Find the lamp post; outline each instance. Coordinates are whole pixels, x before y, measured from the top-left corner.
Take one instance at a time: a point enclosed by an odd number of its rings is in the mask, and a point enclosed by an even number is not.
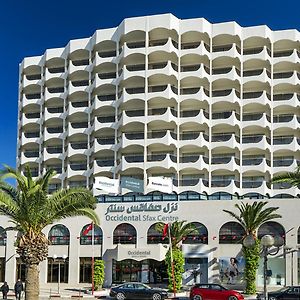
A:
[[[281,246],[283,246],[284,242],[283,238],[280,236],[276,236],[274,237],[270,235],[264,235],[261,239],[262,250],[261,252],[263,255],[263,292],[264,300],[267,300],[267,282],[268,268],[267,264],[268,260],[268,255],[276,255],[279,251]],[[244,239],[243,244],[244,246],[248,248],[252,248],[255,244],[255,239],[251,234]],[[275,249],[271,249],[274,245]]]
[[[61,260],[62,259],[64,263],[67,258],[67,255],[63,254],[65,255],[62,255],[62,257],[59,257],[55,254],[54,253],[52,257],[54,261],[57,260],[58,264],[58,294],[60,294],[60,288],[61,272],[60,268]]]

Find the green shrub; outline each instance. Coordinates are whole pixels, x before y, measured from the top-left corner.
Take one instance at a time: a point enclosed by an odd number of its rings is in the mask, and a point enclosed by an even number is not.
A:
[[[104,262],[103,260],[95,260],[94,267],[94,286],[95,290],[97,290],[101,288],[103,284],[105,276],[105,272],[104,271],[105,267]]]
[[[177,248],[174,248],[172,252],[173,256],[174,270],[175,283],[176,291],[180,290],[182,286],[182,275],[184,272],[184,258],[181,250]],[[168,276],[168,287],[170,291],[173,291],[173,283],[172,270],[171,259],[170,250],[169,250],[166,255],[166,260]]]

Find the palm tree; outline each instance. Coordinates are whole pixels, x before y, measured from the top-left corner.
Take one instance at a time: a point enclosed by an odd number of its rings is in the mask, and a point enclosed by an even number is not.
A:
[[[281,175],[275,176],[272,178],[271,183],[288,183],[299,188],[300,188],[300,166],[298,166],[295,171],[296,172],[288,172]]]
[[[269,202],[256,202],[256,201],[251,204],[248,203],[236,204],[235,205],[239,212],[239,215],[233,212],[228,210],[222,210],[231,216],[238,221],[238,222],[244,229],[246,234],[244,238],[248,236],[252,236],[255,240],[255,244],[252,248],[248,248],[243,245],[242,251],[244,255],[245,261],[245,267],[244,276],[246,283],[246,294],[256,294],[256,287],[255,283],[256,277],[256,273],[258,268],[260,251],[260,244],[257,238],[257,230],[262,224],[266,222],[277,218],[281,218],[281,215],[275,213],[278,209],[278,207],[272,207],[264,208]]]
[[[47,171],[42,177],[33,180],[29,166],[25,167],[24,175],[12,168],[5,166],[5,169],[1,171],[2,179],[0,182],[0,214],[8,217],[13,225],[6,230],[18,230],[18,235],[16,243],[16,251],[19,255],[22,261],[26,266],[26,274],[25,285],[26,283],[25,298],[28,300],[35,300],[39,298],[39,274],[38,267],[40,263],[48,257],[48,249],[49,241],[42,231],[46,226],[64,218],[76,216],[85,216],[91,219],[96,225],[100,222],[94,210],[96,206],[96,202],[90,191],[84,188],[75,188],[57,191],[51,195],[48,194],[48,188],[51,178],[55,175],[55,171],[51,170]],[[3,182],[4,178],[11,178],[15,179],[17,183],[17,187]]]
[[[182,275],[184,271],[184,261],[183,254],[181,250],[181,241],[187,236],[193,233],[198,232],[196,227],[193,223],[189,223],[185,224],[187,221],[176,221],[168,225],[170,231],[171,241],[171,245],[172,249],[169,249],[166,255],[166,259],[165,259],[167,266],[168,275],[168,279],[169,285],[168,283],[169,290],[173,290],[175,292],[181,289],[182,285]],[[156,226],[156,230],[160,232],[164,231],[165,224],[159,222]],[[172,251],[173,265],[171,259],[171,250]]]

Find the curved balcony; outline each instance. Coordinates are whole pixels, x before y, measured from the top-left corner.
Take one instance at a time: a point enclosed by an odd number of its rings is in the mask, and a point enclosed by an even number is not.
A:
[[[180,134],[179,139],[179,147],[187,146],[193,144],[209,147],[209,136],[202,132],[196,132],[188,131],[190,132],[185,132]]]
[[[209,160],[208,158],[204,156],[199,154],[200,155],[190,155],[180,156],[179,159],[179,169],[181,170],[185,168],[187,169],[190,168],[195,168],[199,170],[207,169],[208,171],[209,165]]]
[[[271,74],[265,69],[261,70],[258,70],[244,71],[243,76],[243,84],[247,83],[251,81],[268,82],[270,85],[271,83]]]
[[[44,133],[44,141],[46,141],[50,139],[55,138],[64,139],[66,137],[67,133],[63,128],[63,126],[58,126],[56,127],[52,126],[50,127],[46,127]]]
[[[75,102],[71,102],[69,103],[69,107],[68,109],[69,115],[80,112],[88,113],[90,110],[89,106],[89,102],[87,101],[79,101]]]
[[[134,122],[139,122],[144,123],[145,119],[145,111],[142,109],[138,110],[130,110],[122,111],[120,115],[118,117],[118,126],[123,125]]]
[[[252,125],[263,127],[267,127],[271,125],[271,118],[265,113],[256,113],[254,114],[244,114],[242,120],[242,128],[246,128],[248,126],[254,126]]]
[[[64,108],[62,107],[46,107],[45,110],[44,115],[45,113],[45,120],[48,120],[52,118],[60,118],[62,119],[66,117],[63,115],[64,111]]]
[[[89,71],[90,67],[90,64],[89,59],[81,59],[83,60],[70,61],[69,66],[68,73],[71,74],[78,71]]]
[[[283,173],[288,172],[286,171],[294,172],[294,170],[298,167],[298,163],[296,159],[292,158],[284,159],[278,159],[274,158],[273,163],[274,172]]]
[[[82,121],[84,122],[74,122],[69,124],[68,132],[69,136],[76,134],[82,133],[87,134],[91,129],[88,122],[86,121]]]
[[[231,111],[227,111],[229,112],[212,113],[211,127],[212,126],[218,125],[223,123],[227,125],[224,126],[232,126],[239,125],[240,123],[240,117],[238,113]]]
[[[201,101],[202,101],[209,98],[209,91],[203,88],[203,87],[200,87],[196,88],[185,88],[181,89],[180,94],[180,101],[183,101],[187,99],[197,99]]]
[[[231,171],[235,171],[233,170],[239,169],[240,163],[238,158],[232,157],[228,157],[224,156],[222,157],[212,157],[211,160],[211,171],[213,171],[221,169],[225,169]]]
[[[82,154],[87,155],[88,153],[88,143],[86,142],[73,142],[68,145],[68,155],[69,157],[77,154]]]
[[[242,58],[243,60],[243,62],[246,62],[248,60],[252,60],[254,59],[266,61],[271,59],[271,51],[265,46],[263,47],[254,48],[250,49],[244,49]]]
[[[51,79],[56,78],[66,79],[68,73],[66,72],[64,67],[59,67],[55,68],[46,68],[45,73],[45,82]]]
[[[154,52],[162,51],[165,52],[171,53],[173,52],[177,54],[178,56],[178,48],[174,47],[177,46],[173,44],[177,42],[172,41],[171,38],[167,38],[169,39],[167,40],[149,41],[148,54],[148,55]]]
[[[178,74],[177,69],[179,68],[170,61],[166,61],[168,62],[148,64],[150,65],[149,66],[147,73],[147,76],[150,77],[151,75],[155,75],[157,78],[161,73],[161,75],[172,76],[178,76]]]
[[[94,146],[93,150],[94,148],[93,152],[96,153],[99,151],[104,150],[113,150],[115,147],[115,138],[112,136],[108,136],[110,137],[103,137],[95,138]]]
[[[96,131],[103,128],[115,128],[116,126],[115,117],[114,115],[111,115],[107,116],[99,116],[95,118],[94,129]]]
[[[148,100],[152,99],[153,98],[163,98],[161,97],[168,99],[174,98],[177,99],[178,95],[178,90],[174,87],[169,84],[167,85],[163,85],[149,86],[148,89]]]
[[[239,102],[240,100],[240,93],[234,89],[231,89],[227,90],[217,90],[212,92],[212,104],[220,101],[224,102],[224,101],[232,103]]]
[[[68,94],[69,96],[73,94],[73,93],[80,92],[84,92],[88,93],[91,86],[90,85],[88,80],[82,80],[80,81],[76,81],[70,82],[68,90],[69,94]]]
[[[97,158],[99,159],[95,159],[93,163],[93,174],[96,174],[102,172],[109,172],[113,173],[115,169],[114,163],[114,159],[110,158],[112,159],[106,158],[101,158],[103,159]]]
[[[211,149],[218,147],[227,147],[232,148],[239,147],[240,145],[240,138],[234,134],[229,133],[227,134],[213,134],[211,137]]]
[[[297,130],[299,127],[299,123],[300,123],[296,115],[288,114],[284,115],[277,115],[273,116],[273,130],[284,127],[288,127],[292,129]]]
[[[273,139],[273,152],[283,150],[299,151],[300,140],[299,138],[292,136],[274,136]]]
[[[24,126],[31,123],[37,124],[41,124],[42,120],[40,112],[35,112],[37,113],[26,113],[22,115],[22,125]]]
[[[145,141],[144,140],[144,132],[129,132],[127,133],[122,133],[122,136],[120,144],[121,148],[124,148],[131,145],[143,145]]]
[[[299,84],[299,79],[297,71],[290,71],[292,72],[288,72],[274,73],[273,76],[273,83],[274,85],[286,83],[287,84],[295,85]]]
[[[285,105],[293,107],[297,107],[299,104],[299,98],[297,94],[298,93],[286,93],[284,94],[274,94],[273,97],[273,106],[274,108],[278,106]]]
[[[148,113],[147,121],[149,122],[157,120],[162,120],[166,122],[172,122],[172,121],[176,123],[177,121],[177,111],[169,107],[168,108],[156,109],[149,110]]]
[[[64,87],[53,87],[51,88],[49,87],[45,89],[45,101],[46,101],[53,98],[62,98],[60,99],[65,100],[66,96],[67,96],[67,92]]]
[[[22,82],[23,88],[27,87],[31,85],[36,85],[40,87],[38,88],[40,88],[43,82],[43,80],[41,78],[41,74],[38,74],[34,75],[26,75],[23,77],[23,81]]]
[[[148,132],[147,137],[147,146],[153,144],[160,144],[169,145],[173,144],[176,145],[177,141],[177,134],[172,131],[168,130],[164,130],[166,131],[158,131]]]
[[[39,93],[32,93],[30,94],[24,94],[22,97],[22,104],[23,108],[28,105],[30,104],[34,104],[41,105],[41,94]]]
[[[164,169],[176,168],[177,165],[176,160],[176,156],[175,156],[171,154],[153,154],[147,156],[147,161],[145,165],[146,169],[152,168],[153,167],[157,167],[159,164],[159,167],[166,168]]]
[[[242,184],[242,194],[254,193],[258,193],[262,195],[270,194],[271,192],[271,185],[265,181],[243,181]]]
[[[299,58],[297,54],[297,50],[295,49],[291,50],[279,51],[274,52],[273,57],[273,65],[274,65],[280,62],[287,62],[294,63],[296,64],[299,60]]]
[[[216,179],[212,179],[211,181],[211,185],[209,194],[211,194],[222,191],[223,192],[225,192],[231,194],[239,193],[240,189],[240,182],[232,179],[224,179],[220,180]]]
[[[73,176],[87,176],[88,172],[88,167],[86,163],[82,163],[78,162],[79,163],[70,163],[67,168],[67,177],[69,178]]]
[[[124,171],[131,168],[137,168],[144,169],[144,155],[142,154],[138,155],[126,155],[122,156],[120,163],[118,166],[118,170],[120,171]]]
[[[24,146],[25,144],[29,143],[33,143],[40,144],[42,140],[42,138],[40,136],[40,132],[38,131],[33,131],[31,132],[22,132],[21,138],[21,142],[20,144]]]
[[[205,55],[209,56],[210,54],[210,46],[204,43],[204,41],[200,41],[202,42],[186,43],[182,43],[181,46],[181,56],[188,54],[196,54],[201,56]]]
[[[202,192],[200,193],[205,193],[209,194],[209,192],[208,181],[205,179],[198,178],[195,178],[191,179],[181,179],[174,182],[174,184],[177,188],[178,194],[183,192],[192,191],[199,193],[200,190]]]
[[[241,56],[240,52],[237,48],[235,44],[230,44],[232,45],[213,46],[212,50],[211,59],[213,60],[219,57],[226,56],[226,57],[235,58],[240,58]]]
[[[116,50],[112,50],[110,51],[106,51],[98,52],[96,56],[95,55],[94,66],[97,67],[104,63],[114,63],[116,59],[117,55]]]
[[[132,54],[142,54],[146,55],[145,42],[132,42],[130,43],[125,43],[123,46],[121,51],[119,55],[119,59],[124,58]]]
[[[120,93],[118,98],[118,102],[123,103],[135,99],[140,99],[145,101],[145,87],[136,87],[132,88],[123,88],[123,89],[122,93]]]
[[[202,64],[193,64],[195,65],[190,64],[192,65],[187,65],[181,66],[180,80],[190,77],[194,77],[205,78],[209,78],[209,69],[208,69]]]
[[[258,171],[264,172],[271,171],[271,162],[267,159],[263,157],[261,157],[257,156],[259,157],[243,158],[242,161],[242,170],[241,168],[242,173],[249,171],[255,171],[260,170]]]
[[[251,135],[243,136],[242,139],[242,149],[245,150],[252,148],[254,148],[265,149],[270,148],[271,143],[270,138],[266,137],[267,136],[256,134],[258,135]]]
[[[191,122],[195,122],[195,118],[197,119],[197,123],[204,124],[209,122],[209,114],[205,111],[203,109],[199,110],[191,110],[181,111],[180,114],[179,124],[181,125],[182,124]]]
[[[234,67],[230,67],[232,68],[223,68],[213,69],[212,72],[211,80],[214,81],[221,79],[225,79],[233,81],[238,80],[239,82],[241,78],[240,75],[240,71]]]
[[[265,105],[270,104],[270,102],[271,96],[265,91],[260,91],[256,92],[244,92],[242,96],[243,98],[243,105],[246,105],[250,103],[253,104],[260,104]]]

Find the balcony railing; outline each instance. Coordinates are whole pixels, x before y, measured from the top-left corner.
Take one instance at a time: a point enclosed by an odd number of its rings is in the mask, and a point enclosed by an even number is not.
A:
[[[116,50],[112,50],[108,51],[104,51],[98,52],[99,57],[103,58],[114,57],[116,56]]]
[[[64,109],[63,107],[48,107],[47,110],[49,113],[63,113]]]
[[[131,72],[132,71],[140,71],[145,70],[145,64],[138,64],[134,65],[126,65],[126,69]]]
[[[295,115],[290,115],[286,114],[288,115],[274,115],[273,117],[273,121],[274,123],[278,123],[289,122],[293,120],[294,116]]]
[[[108,159],[97,159],[96,162],[99,167],[104,167],[108,166],[109,167],[114,166],[114,158],[110,158]]]
[[[88,101],[79,101],[81,102],[77,101],[79,102],[71,102],[72,107],[76,108],[81,107],[88,107],[89,105]]]
[[[40,136],[40,132],[38,131],[34,132],[25,132],[24,135],[26,138],[38,138]]]
[[[115,138],[113,137],[99,137],[101,138],[97,138],[97,142],[101,145],[111,145],[115,144]]]
[[[137,140],[144,139],[144,132],[132,132],[130,133],[125,133],[125,137],[130,140]]]
[[[72,63],[74,66],[80,66],[89,65],[89,59],[82,59],[80,60],[73,60]]]
[[[149,45],[150,47],[159,46],[165,45],[168,41],[168,39],[159,39],[157,40],[151,40],[149,41]]]
[[[273,96],[273,100],[275,101],[290,100],[292,98],[294,94],[290,93],[286,94],[274,94]]]
[[[39,93],[34,93],[32,94],[25,94],[25,95],[28,100],[32,100],[39,99],[41,98],[41,94]]]
[[[61,73],[65,72],[65,68],[63,67],[51,67],[53,68],[48,68],[49,73]]]
[[[100,73],[99,72],[98,77],[103,80],[104,79],[112,79],[116,78],[116,72],[109,72],[107,73]]]
[[[88,147],[88,143],[86,142],[81,142],[76,143],[70,143],[70,145],[73,149],[77,150],[78,149],[87,149]]]
[[[125,88],[126,92],[129,94],[138,94],[145,93],[145,87],[137,87],[135,88]]]
[[[112,116],[98,116],[97,119],[100,123],[111,123],[115,122],[115,117],[114,115]]]
[[[135,163],[144,162],[144,155],[142,154],[136,154],[132,155],[124,155],[124,160],[125,158],[126,162],[131,163]]]
[[[51,154],[58,154],[63,152],[63,147],[61,146],[50,146],[46,147],[47,152]]]
[[[48,133],[62,133],[63,131],[63,127],[48,127],[47,130]]]
[[[100,101],[112,101],[116,100],[116,95],[114,94],[110,94],[106,95],[99,95],[97,96]]]
[[[286,159],[274,159],[273,161],[273,165],[274,167],[278,167],[289,166],[293,164],[294,160],[294,158],[290,158]]]
[[[75,123],[71,123],[72,128],[76,129],[87,128],[88,128],[88,122],[75,122],[77,123],[73,122]]]
[[[36,151],[32,150],[32,151],[27,150],[25,151],[24,152],[24,156],[28,158],[40,157],[39,156],[40,154],[38,150]]]
[[[37,113],[25,113],[25,117],[29,119],[35,119],[40,117],[40,112],[35,112]]]
[[[26,79],[29,80],[37,80],[41,79],[41,74],[33,74],[31,75],[26,75]]]
[[[82,163],[72,163],[71,161],[70,166],[70,168],[74,171],[88,170],[87,169],[87,167],[86,162]]]
[[[292,142],[294,138],[293,136],[276,136],[278,137],[273,137],[273,144],[276,145],[288,144],[292,143]]]
[[[287,50],[285,51],[274,51],[273,56],[274,57],[286,57],[292,55],[294,50]]]
[[[293,73],[294,72],[282,72],[278,73],[274,73],[273,75],[273,79],[283,79],[292,77]]]
[[[49,86],[48,91],[50,93],[63,93],[64,91],[64,87],[56,87],[50,88]]]

